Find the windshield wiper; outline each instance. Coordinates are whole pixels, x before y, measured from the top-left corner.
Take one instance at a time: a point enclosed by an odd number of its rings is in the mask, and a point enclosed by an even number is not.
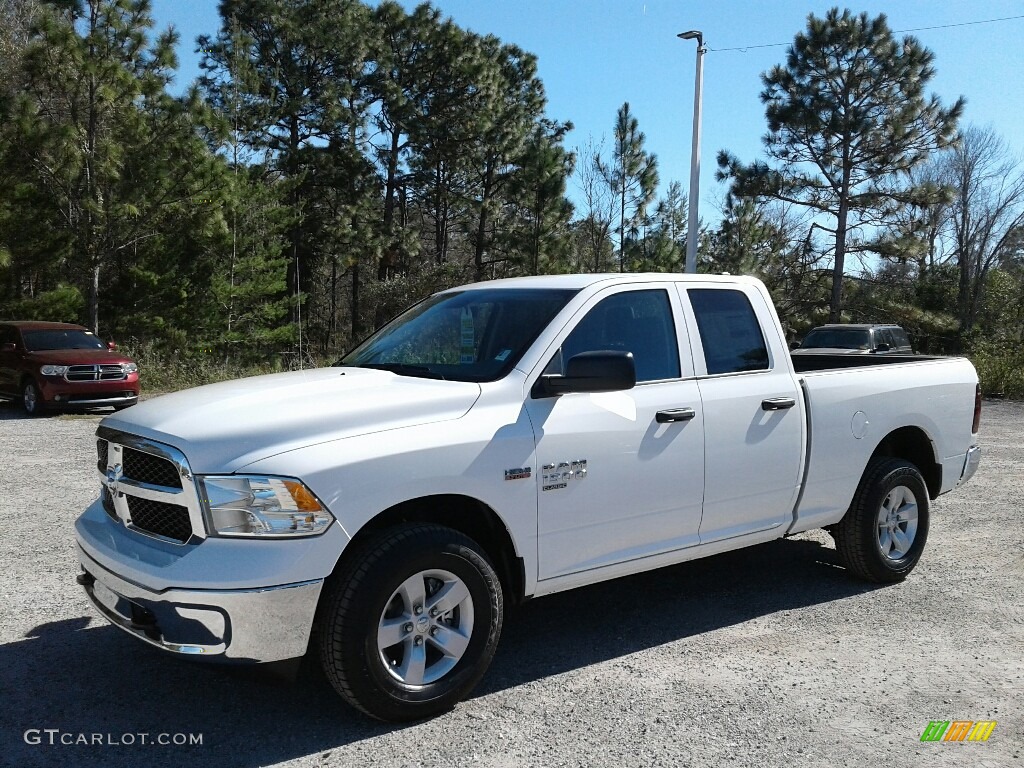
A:
[[[385,370],[401,375],[442,380],[446,380],[444,376],[426,366],[397,363],[366,363],[362,364],[345,364],[351,367]]]

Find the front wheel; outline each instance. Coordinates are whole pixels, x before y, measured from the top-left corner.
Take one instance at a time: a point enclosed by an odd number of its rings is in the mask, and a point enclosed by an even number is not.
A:
[[[842,520],[832,531],[839,557],[845,567],[860,578],[877,583],[891,583],[903,580],[916,566],[926,543],[929,524],[929,495],[924,479],[915,465],[900,459],[880,457],[871,460],[857,490],[850,508]]]
[[[407,721],[431,716],[450,709],[473,689],[491,662],[500,634],[504,599],[498,577],[479,545],[459,532],[439,525],[407,524],[384,531],[366,544],[329,585],[322,613],[320,639],[321,664],[331,684],[349,703],[370,716],[389,721]]]
[[[30,416],[38,415],[42,409],[42,400],[40,391],[34,382],[30,381],[26,381],[23,385],[22,394],[22,406],[25,413]]]

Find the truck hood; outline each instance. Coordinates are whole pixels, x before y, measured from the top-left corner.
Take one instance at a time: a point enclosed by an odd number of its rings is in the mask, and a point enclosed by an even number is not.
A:
[[[253,377],[204,386],[155,398],[104,419],[100,425],[172,445],[184,452],[194,473],[233,472],[257,460],[297,448],[358,435],[459,418],[465,414],[481,394],[479,384],[408,377],[381,370],[333,367]]]
[[[76,365],[89,364],[124,364],[132,362],[131,358],[121,353],[108,350],[94,349],[58,349],[27,352],[26,358],[36,364]]]

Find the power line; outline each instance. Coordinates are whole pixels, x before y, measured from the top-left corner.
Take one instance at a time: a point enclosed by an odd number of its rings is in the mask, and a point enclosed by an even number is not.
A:
[[[898,30],[893,31],[894,34],[969,26],[1024,19],[1024,15],[1016,15],[1018,16],[1003,17],[999,18],[923,27]],[[721,52],[727,52],[734,51],[745,52],[755,49],[786,46],[791,44],[791,42],[784,42],[782,43],[776,43],[742,46],[723,48],[714,48],[708,47],[708,51]]]

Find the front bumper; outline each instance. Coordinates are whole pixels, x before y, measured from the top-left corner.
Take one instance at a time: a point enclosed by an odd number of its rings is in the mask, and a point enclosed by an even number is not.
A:
[[[303,656],[307,650],[312,622],[323,584],[322,579],[262,588],[229,590],[170,589],[160,592],[154,592],[118,576],[95,561],[79,545],[78,556],[83,570],[78,579],[96,610],[113,625],[158,648],[174,653],[239,662],[272,662]]]
[[[59,407],[90,407],[113,406],[117,407],[135,405],[138,401],[140,387],[137,373],[127,375],[126,379],[107,381],[98,381],[68,382],[59,377],[43,376],[37,378],[43,405]]]

